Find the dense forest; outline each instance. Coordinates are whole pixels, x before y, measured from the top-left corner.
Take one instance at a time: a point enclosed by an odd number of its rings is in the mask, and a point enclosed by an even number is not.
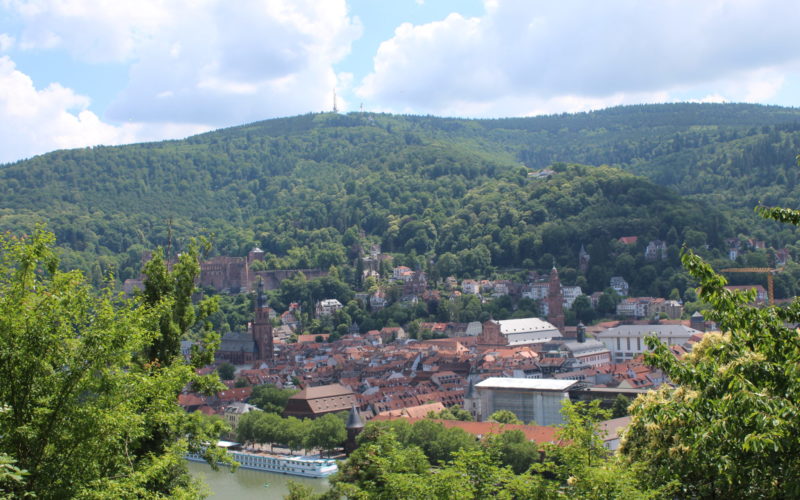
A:
[[[209,235],[216,254],[243,255],[254,245],[265,249],[269,268],[352,267],[360,249],[377,242],[399,262],[437,275],[488,276],[527,269],[547,270],[555,261],[569,283],[579,283],[588,291],[603,290],[612,274],[625,274],[637,293],[666,296],[672,289],[686,290],[686,275],[679,270],[678,250],[683,243],[701,249],[709,259],[725,259],[725,238],[758,238],[774,248],[796,248],[797,230],[754,224],[753,207],[760,203],[795,207],[800,196],[794,157],[800,149],[800,110],[744,104],[667,104],[619,107],[595,112],[526,118],[474,120],[361,113],[344,115],[325,113],[270,120],[212,132],[177,141],[59,151],[0,167],[0,231],[29,232],[40,222],[56,233],[65,268],[83,268],[96,284],[113,272],[117,280],[138,276],[142,251],[160,245],[180,249],[192,235]],[[642,262],[643,247],[654,238],[670,244],[668,259],[653,263]],[[581,244],[590,252],[592,267],[585,277],[575,271]],[[778,279],[779,296],[797,292],[796,277]],[[635,248],[619,247],[618,237],[639,236]],[[741,264],[769,264],[764,256],[744,256]],[[529,176],[546,167],[553,175]]]

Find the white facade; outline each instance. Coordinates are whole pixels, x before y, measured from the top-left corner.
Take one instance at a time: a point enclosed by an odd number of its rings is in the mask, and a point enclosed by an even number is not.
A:
[[[549,282],[539,282],[526,286],[521,293],[521,297],[529,298],[533,300],[538,300],[542,301],[548,297],[549,293]],[[582,289],[578,286],[562,286],[561,291],[564,308],[571,308],[576,298],[582,294]],[[542,307],[546,309],[542,313],[546,315],[548,312],[546,302],[542,302]]]
[[[580,286],[563,286],[561,290],[563,301],[564,308],[568,309],[572,308],[573,303],[578,296],[582,295],[582,290]]]
[[[632,359],[648,350],[644,341],[645,337],[655,336],[663,343],[670,345],[684,345],[693,335],[703,332],[681,325],[621,325],[594,335],[596,339],[602,342],[612,352],[615,363],[619,363]]]
[[[475,385],[480,400],[481,420],[485,420],[494,412],[500,410],[509,410],[525,423],[535,422],[539,425],[560,425],[564,423],[560,412],[564,400],[569,400],[568,390],[578,382],[570,380],[546,379],[527,379],[491,377]]]
[[[530,285],[522,292],[522,296],[534,300],[539,300],[543,299],[547,297],[549,292],[549,282],[540,282],[538,283],[534,283]]]
[[[628,295],[629,288],[629,284],[627,282],[623,277],[619,276],[615,276],[610,279],[610,287],[614,289],[619,295],[626,296]]]
[[[569,352],[571,356],[581,364],[592,367],[610,363],[612,359],[611,352],[604,343],[594,339],[588,339],[584,342],[565,342],[562,349]]]
[[[524,318],[520,319],[501,320],[496,321],[500,326],[500,331],[507,339],[509,346],[522,345],[536,343],[548,342],[555,338],[560,338],[561,334],[557,328],[549,322],[536,318]]]
[[[462,292],[466,294],[470,294],[475,295],[480,293],[480,287],[478,282],[470,279],[462,280],[461,289],[462,287]]]
[[[650,312],[651,298],[641,297],[636,298],[628,298],[621,301],[617,306],[616,311],[617,315],[622,316],[641,318],[647,317]]]
[[[317,312],[316,310],[318,316],[326,316],[334,314],[337,311],[343,308],[341,302],[336,299],[327,299],[320,301],[317,305]]]

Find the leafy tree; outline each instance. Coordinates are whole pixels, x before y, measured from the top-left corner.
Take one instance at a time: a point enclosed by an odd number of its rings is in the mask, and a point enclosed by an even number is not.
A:
[[[411,425],[406,421],[370,422],[358,438],[359,447],[341,468],[341,474],[333,478],[333,490],[349,498],[409,498],[482,499],[486,498],[603,499],[629,498],[639,500],[670,497],[672,489],[646,489],[639,478],[646,473],[640,464],[628,465],[608,456],[598,431],[597,420],[608,417],[608,411],[599,408],[599,402],[588,404],[567,402],[563,410],[566,424],[559,432],[558,443],[541,445],[527,441],[521,431],[506,432],[452,452],[449,460],[440,462],[432,472],[424,450],[411,441],[428,437],[437,441],[441,433],[430,421],[421,421]],[[427,422],[415,435],[415,426]]]
[[[276,431],[274,438],[274,442],[282,444],[288,447],[290,451],[299,450],[304,446],[306,439],[306,424],[298,418],[290,416],[286,418],[282,419],[280,427]]]
[[[277,413],[282,413],[288,403],[288,399],[299,391],[295,389],[280,389],[270,384],[263,384],[255,387],[248,402],[266,412]]]
[[[796,299],[787,307],[754,307],[754,293],[731,292],[724,288],[726,281],[692,251],[685,251],[682,256],[684,266],[699,283],[699,297],[711,307],[703,315],[718,324],[723,334],[706,334],[689,355],[679,360],[652,338],[645,341],[652,350],[646,362],[663,370],[678,387],[666,387],[636,400],[631,409],[633,420],[623,442],[622,453],[631,462],[642,462],[652,473],[646,476],[647,482],[655,486],[676,480],[680,485],[680,496],[703,498],[743,497],[752,498],[787,498],[800,496],[800,441],[795,437],[799,434],[800,395],[800,340],[794,327],[800,320],[800,303]],[[800,211],[759,208],[761,215],[783,222],[800,224]]]
[[[257,411],[250,411],[240,416],[236,430],[238,441],[246,445],[249,443],[257,442],[255,431],[255,425],[258,419],[260,418]]]
[[[612,418],[617,418],[624,417],[628,415],[628,408],[630,404],[631,400],[622,394],[618,394],[614,401],[611,411],[612,411]]]
[[[342,466],[338,474],[331,478],[331,482],[340,493],[350,498],[372,498],[401,499],[408,498],[404,492],[405,488],[397,488],[404,475],[419,477],[427,472],[430,466],[422,450],[416,446],[402,447],[392,430],[376,433],[375,442],[368,442],[359,446]]]
[[[180,290],[169,289],[157,303],[122,301],[108,290],[95,293],[78,271],[60,272],[53,248],[54,236],[39,229],[27,238],[4,237],[0,242],[0,379],[0,447],[24,474],[2,484],[9,496],[19,497],[34,493],[38,498],[135,498],[198,497],[200,491],[188,472],[181,456],[189,450],[199,451],[222,431],[222,426],[196,415],[186,415],[176,402],[178,393],[195,378],[192,366],[184,362],[171,337],[165,337],[160,327],[165,316],[173,317],[173,307],[185,303]],[[222,456],[218,449],[205,450],[210,459]]]
[[[274,413],[260,412],[248,412],[256,415],[256,419],[253,425],[253,430],[254,440],[260,444],[270,444],[271,448],[275,443],[284,443],[288,442],[284,431],[284,419],[279,415]]]
[[[340,495],[336,490],[332,488],[322,493],[316,493],[312,487],[308,485],[290,480],[286,483],[290,494],[284,496],[284,500],[340,500]]]
[[[511,431],[506,431],[500,434],[491,436],[488,442],[488,447],[499,459],[502,464],[511,467],[515,474],[521,474],[525,472],[535,463],[539,461],[540,457],[540,448],[537,443],[528,441],[524,433],[518,429]]]
[[[235,370],[236,370],[235,366],[227,362],[225,362],[217,368],[217,371],[221,380],[233,380],[235,376]]]
[[[493,414],[489,416],[488,420],[500,423],[507,424],[524,424],[514,413],[509,410],[496,410]]]
[[[566,498],[591,499],[606,499],[610,500],[619,498],[642,499],[669,498],[672,494],[673,483],[665,485],[660,489],[650,489],[645,484],[645,469],[640,464],[623,462],[609,455],[603,444],[603,436],[598,426],[598,422],[608,418],[610,411],[600,408],[600,401],[595,400],[589,403],[574,403],[564,401],[561,412],[566,423],[558,432],[559,444],[544,444],[545,461],[533,465],[532,470],[546,475],[562,486],[561,494]]]
[[[591,304],[590,298],[585,295],[580,295],[575,300],[572,306],[572,310],[573,310],[577,319],[586,324],[591,323],[595,314]]]
[[[614,290],[609,288],[604,291],[600,296],[598,300],[597,312],[603,314],[614,314],[616,311],[616,305],[620,302],[621,298]]]
[[[10,500],[13,498],[9,492],[19,489],[24,485],[24,478],[28,473],[15,465],[15,461],[5,454],[0,454],[0,499],[5,500]]]
[[[321,450],[330,452],[343,444],[347,436],[345,426],[345,422],[340,418],[333,414],[327,414],[316,419],[312,420],[306,430],[305,443],[305,448],[318,448]]]
[[[438,413],[433,412],[429,412],[426,418],[448,420],[469,421],[473,421],[474,419],[471,413],[465,409],[454,406],[452,407],[446,408]]]

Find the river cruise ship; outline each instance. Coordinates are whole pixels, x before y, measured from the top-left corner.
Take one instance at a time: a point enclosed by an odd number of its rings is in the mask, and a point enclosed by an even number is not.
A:
[[[239,463],[242,468],[308,477],[320,478],[329,476],[337,471],[338,467],[334,459],[325,459],[314,456],[305,456],[273,454],[251,450],[242,450],[239,444],[221,440],[217,445],[226,449],[235,461]],[[187,460],[199,462],[205,462],[201,454],[191,453],[186,455]]]

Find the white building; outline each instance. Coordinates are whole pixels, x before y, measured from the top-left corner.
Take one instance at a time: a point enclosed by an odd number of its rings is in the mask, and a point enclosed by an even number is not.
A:
[[[529,285],[524,288],[521,295],[526,298],[529,298],[533,300],[539,300],[543,299],[547,297],[549,292],[549,282],[538,282]]]
[[[578,383],[573,380],[507,378],[491,377],[473,386],[477,392],[479,420],[484,421],[494,412],[500,410],[508,410],[514,413],[524,423],[536,422],[537,425],[560,425],[564,423],[560,411],[564,400],[569,400],[568,390]]]
[[[531,284],[524,287],[521,293],[521,297],[542,301],[541,306],[543,309],[542,314],[547,315],[549,311],[547,309],[547,304],[545,300],[549,294],[549,282],[544,281]],[[582,289],[578,286],[562,286],[561,291],[563,299],[563,304],[565,309],[571,308],[576,298],[582,294]]]
[[[499,333],[505,338],[507,346],[514,346],[548,342],[555,338],[561,338],[562,336],[558,329],[552,324],[538,318],[532,317],[527,318],[504,320],[490,320],[484,324],[484,330],[499,327]]]
[[[608,363],[611,363],[612,356],[610,351],[603,342],[593,339],[587,339],[583,342],[575,341],[565,342],[561,347],[561,351],[567,351],[571,357],[578,361],[580,365],[593,367]]]
[[[610,287],[614,289],[619,295],[626,296],[628,295],[629,288],[629,284],[627,282],[623,277],[619,276],[615,276],[610,279]]]
[[[604,331],[595,335],[596,339],[604,343],[607,348],[612,352],[615,363],[619,363],[632,359],[648,350],[644,341],[645,337],[655,336],[663,343],[670,345],[684,345],[693,335],[703,333],[683,325],[657,324],[655,325],[621,325]]]
[[[663,260],[667,258],[667,246],[666,242],[659,240],[654,240],[649,242],[645,250],[645,258],[648,260],[655,260],[659,259]]]
[[[470,279],[464,279],[461,284],[462,292],[466,294],[476,295],[480,293],[480,286],[478,282],[474,280]]]
[[[577,297],[583,294],[580,286],[563,286],[561,289],[563,300],[563,304],[565,309],[571,309],[574,302]]]
[[[632,297],[624,299],[619,303],[617,304],[616,315],[639,318],[644,318],[650,315],[650,306],[654,299],[649,297]]]
[[[336,299],[328,299],[318,302],[316,309],[317,316],[328,316],[333,314],[337,311],[343,308],[341,302]]]
[[[392,279],[399,280],[405,282],[411,281],[414,277],[415,273],[409,268],[405,266],[398,266],[393,269],[393,274]]]

